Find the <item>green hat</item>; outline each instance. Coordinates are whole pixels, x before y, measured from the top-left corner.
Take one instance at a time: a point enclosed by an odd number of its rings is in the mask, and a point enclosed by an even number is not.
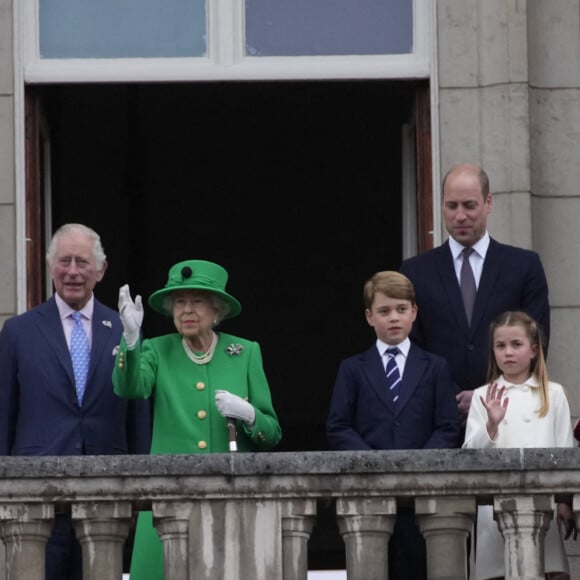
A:
[[[156,311],[164,315],[172,315],[166,308],[166,297],[171,293],[178,290],[204,290],[214,293],[228,305],[228,312],[224,318],[233,318],[241,312],[241,305],[238,300],[226,292],[225,288],[228,278],[228,273],[224,268],[213,262],[201,260],[188,260],[177,263],[170,268],[167,282],[164,288],[156,291],[148,299],[149,305]]]

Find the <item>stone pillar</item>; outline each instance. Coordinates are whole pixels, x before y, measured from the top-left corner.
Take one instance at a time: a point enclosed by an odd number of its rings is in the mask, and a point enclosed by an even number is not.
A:
[[[83,565],[83,580],[101,580],[105,578],[122,578],[123,570],[123,548],[130,529],[132,511],[131,502],[82,502],[84,503],[73,504],[71,513],[76,535],[82,547]]]
[[[554,514],[555,504],[553,495],[520,495],[518,496],[495,496],[494,501],[494,513],[505,541],[505,564],[506,580],[524,579],[528,580],[544,580],[544,538]]]
[[[439,105],[432,113],[439,116],[441,176],[455,163],[469,162],[481,164],[489,175],[494,199],[494,208],[488,223],[490,234],[501,241],[528,248],[532,243],[530,184],[528,95],[527,76],[527,36],[526,3],[513,0],[437,0],[437,66],[439,86]]]
[[[580,192],[578,186],[580,179],[580,70],[579,64],[580,46],[579,22],[580,0],[527,0],[527,7],[529,28],[528,67],[530,80],[528,88],[530,103],[529,127],[532,135],[530,153],[533,229],[534,237],[533,246],[540,254],[544,265],[549,286],[552,330],[550,338],[549,359],[550,369],[557,369],[559,382],[568,387],[567,392],[573,417],[580,416],[580,390],[576,388],[578,373],[577,354],[580,350],[580,336],[577,330],[580,324],[580,251],[580,230],[577,226],[577,217],[580,213]]]
[[[349,580],[385,580],[388,576],[388,543],[393,533],[395,523],[397,507],[395,498],[338,498],[336,507],[339,530],[345,543],[347,575]]]
[[[417,520],[421,531],[426,540],[428,576],[430,580],[466,580],[468,576],[468,566],[467,539],[472,529],[476,510],[476,498],[450,497],[418,498],[414,501]]]
[[[189,534],[189,543],[190,577],[199,580],[249,579],[256,580],[283,580],[282,535],[282,502],[275,500],[250,498],[246,499],[232,497],[226,500],[212,499],[197,501],[192,504]]]
[[[308,568],[308,543],[314,524],[316,513],[316,500],[290,500],[282,503],[281,507],[282,523],[283,580],[307,580]]]
[[[570,567],[571,578],[574,579],[580,578],[580,542],[572,540],[565,542],[566,551]],[[573,494],[572,499],[572,506],[577,527],[580,531],[580,494]]]
[[[50,504],[0,504],[0,536],[5,543],[6,566],[6,580],[37,580],[45,577],[45,551],[46,543],[52,531],[54,520],[54,506]]]
[[[166,580],[182,580],[189,577],[188,539],[189,520],[192,509],[192,502],[184,501],[162,501],[152,503],[153,521],[163,545],[164,555],[164,576]]]
[[[24,132],[20,125],[20,119],[16,120],[15,113],[17,107],[15,93],[19,77],[13,63],[17,62],[22,65],[15,53],[15,48],[18,44],[15,38],[16,13],[20,11],[21,3],[16,0],[0,0],[0,176],[0,246],[1,250],[0,267],[0,327],[9,316],[18,313],[19,304],[25,308],[25,264],[18,254],[19,239],[26,235],[19,227],[20,216],[24,211],[24,199],[17,200],[17,167],[23,162],[19,155],[19,151],[24,149],[24,144],[19,143],[19,138],[24,139]],[[22,197],[26,196],[23,190]]]
[[[5,575],[6,568],[6,564],[5,551],[4,542],[0,541],[0,576],[0,580],[6,580],[6,573]],[[2,534],[1,529],[0,532],[0,540],[1,540],[1,532]]]

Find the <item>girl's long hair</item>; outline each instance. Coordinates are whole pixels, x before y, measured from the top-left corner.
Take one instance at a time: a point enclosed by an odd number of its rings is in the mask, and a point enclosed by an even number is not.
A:
[[[536,355],[530,362],[530,374],[536,378],[540,386],[541,402],[541,406],[537,411],[540,417],[546,416],[549,408],[548,383],[549,382],[542,341],[541,331],[538,324],[534,319],[524,312],[520,311],[507,311],[498,316],[490,325],[489,340],[489,353],[488,382],[491,383],[498,379],[502,372],[498,366],[494,354],[494,337],[496,329],[504,327],[522,326],[531,345],[536,345]]]

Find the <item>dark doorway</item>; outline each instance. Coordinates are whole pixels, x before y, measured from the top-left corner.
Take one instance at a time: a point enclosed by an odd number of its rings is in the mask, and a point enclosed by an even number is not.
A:
[[[85,223],[100,232],[109,260],[109,271],[95,292],[102,301],[116,308],[118,287],[126,282],[145,298],[165,284],[170,265],[190,257],[217,261],[230,271],[229,291],[243,303],[241,316],[222,325],[223,330],[259,341],[284,436],[279,451],[326,450],[325,418],[339,360],[369,347],[375,337],[363,318],[362,285],[369,276],[380,269],[398,269],[402,254],[401,239],[402,125],[413,121],[414,84],[383,81],[340,82],[221,83],[69,86],[45,86],[42,91],[51,142],[52,218],[54,228],[70,220]],[[340,566],[343,547],[327,537],[331,519],[313,534],[311,568]],[[147,337],[173,331],[172,323],[146,308],[144,332]]]

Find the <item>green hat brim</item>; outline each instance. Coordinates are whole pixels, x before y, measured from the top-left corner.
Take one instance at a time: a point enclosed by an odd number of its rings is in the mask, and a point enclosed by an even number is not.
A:
[[[172,316],[172,312],[165,309],[166,299],[169,294],[182,290],[204,290],[216,295],[226,303],[228,307],[228,312],[225,317],[226,319],[233,318],[239,315],[241,311],[241,305],[238,300],[226,292],[217,289],[213,287],[205,286],[201,284],[193,285],[179,285],[161,289],[151,294],[148,300],[148,304],[152,309],[161,314],[167,316]]]

